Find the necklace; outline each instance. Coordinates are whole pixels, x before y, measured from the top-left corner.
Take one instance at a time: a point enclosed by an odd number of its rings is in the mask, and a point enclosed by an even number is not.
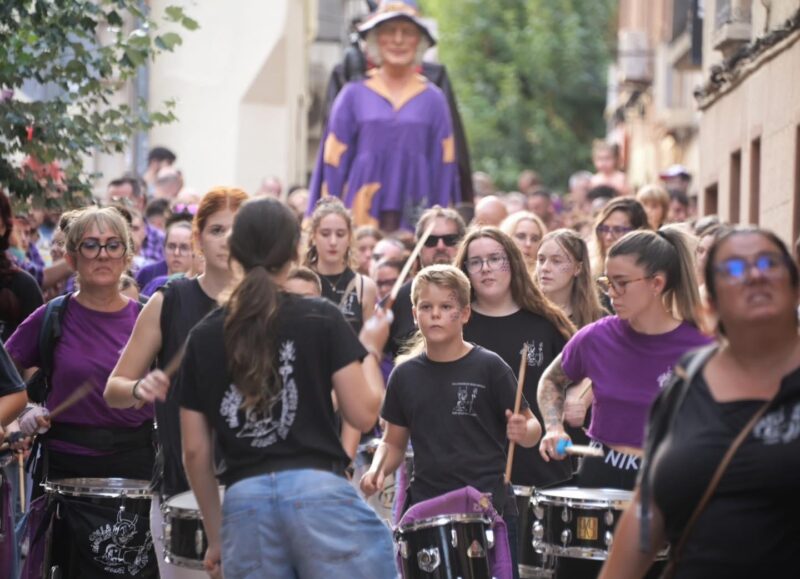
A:
[[[331,291],[335,294],[340,294],[339,284],[348,271],[347,267],[341,273],[336,276],[336,281],[332,282],[329,278],[334,276],[322,274],[320,276],[330,287]]]

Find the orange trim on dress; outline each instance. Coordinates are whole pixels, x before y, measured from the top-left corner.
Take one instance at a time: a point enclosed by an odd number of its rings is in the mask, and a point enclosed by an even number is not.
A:
[[[365,183],[356,193],[353,199],[351,210],[354,222],[358,226],[366,226],[379,227],[379,222],[370,213],[371,207],[375,196],[382,186],[379,182]]]
[[[325,142],[323,156],[324,163],[329,165],[335,168],[339,167],[342,157],[348,149],[348,145],[340,141],[333,132],[330,132]]]

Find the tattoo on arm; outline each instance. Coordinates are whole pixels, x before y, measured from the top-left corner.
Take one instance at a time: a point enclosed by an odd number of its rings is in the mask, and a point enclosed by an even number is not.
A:
[[[562,425],[566,390],[573,383],[566,375],[561,365],[561,358],[559,354],[553,361],[542,376],[539,384],[537,397],[539,406],[547,430]]]

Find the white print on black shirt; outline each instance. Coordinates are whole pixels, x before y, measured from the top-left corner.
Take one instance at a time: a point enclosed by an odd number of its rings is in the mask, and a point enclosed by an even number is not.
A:
[[[526,343],[527,347],[527,365],[530,367],[541,367],[544,361],[543,346],[543,342],[539,342],[537,347],[536,339]]]
[[[663,389],[667,382],[672,378],[673,374],[672,367],[668,367],[665,372],[658,376],[657,381],[660,389]]]
[[[351,291],[342,301],[339,308],[345,319],[351,319],[357,317],[356,308],[359,307],[357,292]]]
[[[281,344],[279,354],[280,364],[278,371],[281,376],[283,387],[280,394],[267,404],[266,413],[250,407],[244,411],[244,421],[241,420],[243,396],[235,385],[231,384],[220,403],[220,413],[225,419],[229,428],[238,430],[236,438],[252,438],[251,447],[262,448],[275,444],[279,439],[286,438],[295,419],[298,403],[298,394],[296,384],[292,375],[294,371],[293,364],[295,360],[296,352],[293,341],[286,341]],[[279,409],[281,416],[275,416]]]
[[[478,416],[474,409],[474,405],[479,393],[485,386],[477,384],[462,382],[457,382],[452,385],[457,387],[457,400],[451,415],[474,416]]]
[[[137,532],[138,515],[133,516],[133,520],[124,518],[124,511],[120,510],[117,514],[117,519],[114,524],[108,523],[98,528],[90,534],[89,538],[92,552],[98,554],[94,559],[101,564],[105,573],[120,575],[124,574],[136,575],[149,563],[149,552],[152,547],[152,539],[149,531],[145,532],[143,544],[137,544],[133,542]]]
[[[791,411],[787,408],[780,408],[763,416],[754,428],[754,436],[765,444],[769,445],[776,444],[787,444],[797,439],[800,435],[800,403],[796,403]]]
[[[624,453],[614,450],[608,449],[604,459],[604,463],[614,468],[621,470],[630,470],[639,471],[639,463],[638,458],[634,455]],[[594,448],[603,449],[603,445],[597,441],[590,441],[590,447]]]

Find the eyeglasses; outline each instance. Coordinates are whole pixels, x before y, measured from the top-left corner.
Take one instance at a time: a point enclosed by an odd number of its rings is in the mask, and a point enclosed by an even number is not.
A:
[[[601,224],[596,227],[596,233],[600,236],[611,234],[615,238],[620,237],[625,234],[634,230],[632,227],[618,226],[610,226]]]
[[[727,282],[733,284],[743,283],[754,266],[760,274],[770,279],[774,279],[784,272],[786,265],[786,258],[782,254],[769,252],[760,254],[752,260],[737,257],[728,259],[714,266],[714,270]]]
[[[430,235],[424,243],[425,247],[432,248],[437,246],[440,240],[448,247],[452,247],[458,244],[460,237],[458,234],[449,234],[445,235]]]
[[[192,215],[195,215],[198,209],[198,204],[189,204],[179,203],[173,206],[173,213],[188,213]]]
[[[622,296],[625,294],[627,286],[632,283],[652,278],[654,276],[647,276],[630,280],[613,280],[604,275],[596,279],[597,286],[604,295],[610,295],[610,291],[613,289],[618,296]]]
[[[486,264],[489,271],[494,271],[499,269],[508,263],[508,259],[506,255],[502,254],[493,254],[484,259],[477,257],[466,260],[465,264],[466,268],[469,273],[479,273],[483,268],[484,264]]]
[[[523,243],[527,242],[532,243],[537,243],[541,241],[542,237],[541,235],[533,234],[527,235],[524,233],[517,233],[513,235],[515,239]]]
[[[397,277],[392,279],[380,280],[376,281],[376,285],[379,287],[393,287],[396,282],[397,282]]]
[[[114,239],[108,240],[105,244],[101,244],[98,239],[88,238],[80,243],[78,247],[79,253],[86,259],[97,259],[104,248],[109,258],[116,259],[123,257],[126,253],[127,249],[126,245],[119,239]]]
[[[179,244],[170,242],[165,245],[165,249],[168,253],[173,254],[177,253],[179,255],[187,255],[191,253],[192,247],[187,244]]]

